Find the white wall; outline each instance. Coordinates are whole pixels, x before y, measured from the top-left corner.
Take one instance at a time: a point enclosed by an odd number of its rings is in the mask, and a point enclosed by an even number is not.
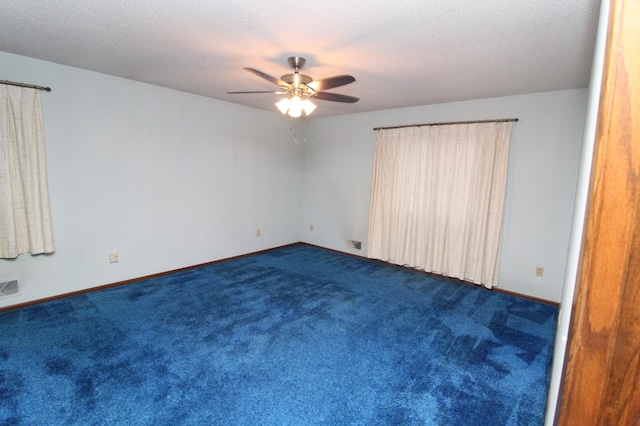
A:
[[[520,122],[514,123],[511,144],[500,276],[500,288],[556,302],[560,301],[570,233],[586,107],[587,89],[579,89],[383,111],[331,117],[316,118],[308,123],[305,132],[303,167],[302,208],[300,235],[302,241],[342,251],[365,255],[373,159],[375,140],[374,127],[435,122],[518,117]],[[347,239],[363,241],[362,251],[348,248]],[[544,277],[535,277],[535,266],[544,266]]]
[[[181,92],[0,52],[1,79],[52,86],[53,92],[43,94],[49,185],[56,249],[55,254],[34,256],[25,254],[13,260],[0,259],[0,278],[19,276],[23,285],[23,295],[0,300],[0,307],[11,305],[286,244],[298,241],[300,144],[294,144],[287,123],[279,114],[253,109]],[[120,263],[109,264],[109,249],[119,249]],[[262,237],[256,237],[256,229],[261,229]]]
[[[2,307],[299,241],[361,255],[365,254],[375,127],[430,122],[519,117],[514,127],[510,159],[500,285],[504,289],[553,301],[560,301],[568,244],[586,104],[586,89],[544,93],[312,119],[297,128],[297,144],[284,118],[276,112],[262,111],[150,85],[0,52],[1,78],[52,86],[53,92],[43,93],[50,192],[57,253],[47,256],[23,255],[14,260],[0,259],[0,278],[20,276],[23,286],[23,295],[0,300]],[[121,262],[109,264],[108,250],[119,249]],[[348,248],[347,238],[364,242],[361,251]],[[545,267],[545,277],[534,277],[535,266]]]

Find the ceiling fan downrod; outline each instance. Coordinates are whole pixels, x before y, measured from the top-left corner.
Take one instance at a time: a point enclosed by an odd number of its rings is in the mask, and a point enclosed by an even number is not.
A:
[[[285,74],[280,79],[293,87],[294,91],[299,92],[308,96],[313,96],[316,92],[306,86],[314,80],[309,76],[299,72],[301,68],[305,65],[307,59],[300,57],[291,57],[287,59],[289,64],[294,70],[294,73]],[[296,96],[300,96],[300,94],[296,94]]]

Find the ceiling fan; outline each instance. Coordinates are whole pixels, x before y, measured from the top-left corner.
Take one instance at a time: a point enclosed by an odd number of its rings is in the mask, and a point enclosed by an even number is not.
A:
[[[268,93],[282,95],[289,95],[289,97],[282,100],[275,104],[281,112],[295,118],[301,116],[303,110],[307,116],[317,107],[308,98],[347,103],[354,103],[360,100],[356,97],[323,91],[349,84],[355,81],[355,77],[348,75],[340,75],[314,81],[310,76],[300,73],[307,60],[301,57],[289,57],[288,62],[295,72],[282,75],[279,79],[253,68],[245,67],[244,69],[259,77],[264,79],[280,87],[277,91],[244,91],[226,92],[230,94]]]

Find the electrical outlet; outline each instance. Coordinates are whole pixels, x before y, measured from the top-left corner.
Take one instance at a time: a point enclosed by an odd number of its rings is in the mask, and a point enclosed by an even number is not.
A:
[[[535,271],[535,275],[539,277],[542,277],[544,273],[544,268],[539,266],[537,266]]]
[[[310,231],[314,231],[314,226],[312,223],[310,226]]]
[[[258,229],[256,231],[256,237],[260,237],[261,235],[261,231],[262,230]]]
[[[109,253],[109,261],[110,263],[114,263],[119,262],[119,254],[118,250],[110,250]]]

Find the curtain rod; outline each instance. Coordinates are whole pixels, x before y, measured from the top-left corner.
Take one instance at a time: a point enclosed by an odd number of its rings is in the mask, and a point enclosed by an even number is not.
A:
[[[506,119],[480,120],[464,121],[447,122],[431,123],[420,124],[406,125],[395,126],[389,127],[382,127],[374,128],[374,131],[382,130],[403,128],[410,127],[435,126],[443,125],[466,124],[486,123],[501,122],[516,122],[520,119],[516,118],[508,118]]]
[[[52,90],[50,87],[28,84],[6,80],[0,80],[0,84],[2,84],[16,86],[35,89],[39,90],[43,90],[49,92]]]

